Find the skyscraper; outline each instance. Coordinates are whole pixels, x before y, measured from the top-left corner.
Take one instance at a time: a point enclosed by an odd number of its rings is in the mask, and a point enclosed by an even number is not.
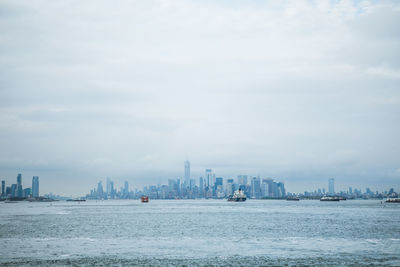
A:
[[[241,185],[247,185],[247,175],[239,175],[237,176],[238,182],[238,184]]]
[[[226,191],[227,195],[232,195],[234,190],[233,189],[234,179],[227,179],[226,187]]]
[[[11,187],[11,195],[12,197],[16,197],[17,195],[17,184],[12,184]]]
[[[177,195],[180,196],[181,196],[181,183],[179,177],[176,181],[177,185],[176,184],[177,191]]]
[[[11,186],[7,186],[9,187],[6,187],[5,194],[6,197],[11,196],[12,196]]]
[[[106,193],[107,197],[111,196],[111,181],[109,177],[107,177],[106,180]]]
[[[129,186],[128,181],[125,181],[124,186],[124,197],[127,198],[129,194]]]
[[[334,178],[330,178],[328,181],[328,191],[330,195],[334,195],[335,194],[334,185]]]
[[[215,192],[216,190],[217,192],[218,186],[221,186],[222,189],[223,183],[223,178],[221,177],[217,177],[215,181],[214,188]]]
[[[260,182],[260,178],[258,177],[253,177],[253,179],[251,181],[251,196],[254,198],[260,198],[261,192]]]
[[[268,197],[269,195],[269,187],[268,183],[264,181],[264,178],[263,181],[261,185],[261,196],[264,197]]]
[[[174,198],[177,194],[178,190],[177,186],[177,182],[175,180],[171,179],[169,179],[168,182],[169,197]]]
[[[203,177],[200,177],[199,180],[199,194],[201,198],[204,197],[204,186]]]
[[[5,194],[5,180],[2,180],[2,187],[1,196],[3,196],[4,198]]]
[[[111,180],[110,184],[111,198],[113,199],[115,195],[114,184],[113,180],[112,182]]]
[[[29,197],[31,194],[31,188],[25,188],[23,191],[23,197]]]
[[[266,193],[267,196],[271,197],[275,197],[274,184],[274,183],[273,179],[269,178],[267,178],[262,180],[262,183],[266,183],[268,186],[267,185],[268,191]]]
[[[22,197],[22,175],[20,174],[18,174],[17,179],[17,191],[16,196],[18,197]]]
[[[97,191],[97,197],[98,199],[102,199],[104,195],[104,191],[103,189],[102,182],[100,181],[98,182]]]
[[[190,163],[187,159],[184,163],[184,182],[186,183],[186,187],[190,187]]]
[[[278,187],[278,183],[276,182],[272,182],[272,192],[271,196],[275,197],[279,197]]]
[[[32,181],[32,197],[39,197],[39,177],[37,176],[33,176]]]
[[[189,186],[190,190],[193,190],[196,185],[196,180],[194,179],[190,179],[190,188]]]
[[[281,182],[280,181],[277,185],[278,189],[278,193],[279,195],[277,196],[281,197],[285,197],[286,193],[286,191],[283,183]]]
[[[205,185],[206,189],[208,189],[212,187],[212,182],[213,184],[212,177],[212,169],[206,169],[205,172]]]

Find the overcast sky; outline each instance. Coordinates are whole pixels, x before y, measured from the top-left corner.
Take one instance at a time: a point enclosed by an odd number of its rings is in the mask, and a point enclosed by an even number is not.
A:
[[[338,190],[351,186],[377,189],[400,188],[400,1],[102,1],[0,1],[0,6],[0,178],[14,184],[18,173],[22,173],[24,186],[30,186],[33,174],[40,177],[41,194],[49,192],[67,195],[79,195],[87,192],[108,175],[119,186],[127,179],[132,188],[155,183],[167,183],[168,178],[183,177],[184,160],[190,159],[193,179],[203,175],[205,168],[212,168],[216,175],[228,178],[241,174],[258,175],[284,181],[289,192],[326,187],[328,178],[335,177]]]

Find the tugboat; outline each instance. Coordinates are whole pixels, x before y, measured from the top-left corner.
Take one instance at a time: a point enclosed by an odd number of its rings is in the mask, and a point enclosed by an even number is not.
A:
[[[246,196],[240,188],[239,190],[235,191],[234,194],[228,197],[228,201],[238,202],[242,202],[246,201]]]
[[[144,203],[148,203],[149,201],[149,197],[144,195],[144,196],[141,197],[141,202]]]

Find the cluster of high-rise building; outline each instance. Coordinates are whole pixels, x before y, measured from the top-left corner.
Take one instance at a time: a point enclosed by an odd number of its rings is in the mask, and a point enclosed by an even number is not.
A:
[[[205,169],[204,175],[196,179],[192,179],[190,172],[190,162],[185,160],[184,165],[183,179],[169,179],[167,185],[152,185],[144,187],[143,190],[138,190],[130,191],[126,180],[124,186],[117,190],[115,189],[114,182],[107,178],[106,183],[106,188],[104,189],[101,181],[98,183],[97,188],[92,189],[90,193],[86,197],[89,199],[134,199],[146,195],[153,199],[166,199],[185,198],[189,199],[200,198],[223,198],[233,194],[233,192],[239,189],[243,190],[247,197],[256,199],[265,198],[281,198],[286,196],[285,185],[281,182],[276,182],[270,178],[263,178],[244,175],[239,175],[235,178],[225,179],[222,177],[218,177],[213,173],[212,169]]]
[[[106,186],[104,189],[102,182],[103,181],[99,181],[96,188],[92,189],[90,192],[90,194],[86,195],[87,200],[88,199],[129,199],[136,198],[133,196],[135,196],[133,192],[129,190],[129,186],[128,181],[124,181],[124,186],[119,189],[121,190],[117,190],[115,186],[113,181],[109,178],[107,176],[106,182]]]
[[[32,181],[32,187],[24,188],[23,189],[22,182],[22,174],[17,174],[16,184],[11,184],[10,186],[6,186],[5,180],[2,180],[1,185],[1,197],[2,199],[13,198],[28,198],[32,197],[35,198],[39,197],[39,177],[37,176],[33,176]]]
[[[233,194],[236,190],[240,189],[245,193],[248,198],[258,199],[267,198],[280,198],[291,197],[314,198],[318,199],[323,196],[341,196],[349,199],[356,198],[374,198],[397,197],[400,195],[395,192],[393,188],[382,192],[374,191],[367,187],[365,191],[355,188],[349,187],[347,191],[335,191],[335,182],[334,178],[328,179],[328,190],[319,188],[313,191],[306,191],[303,193],[287,193],[283,182],[276,182],[270,178],[260,178],[259,176],[239,175],[237,177],[225,179],[217,176],[211,169],[205,169],[204,175],[196,179],[192,179],[190,172],[190,162],[185,160],[184,165],[183,179],[169,179],[167,185],[153,185],[145,186],[142,190],[138,189],[130,190],[128,181],[124,182],[123,186],[118,189],[110,178],[106,178],[106,183],[104,188],[102,181],[99,181],[96,188],[92,189],[86,196],[87,199],[137,199],[144,195],[148,195],[151,199],[173,199],[182,198],[186,199],[205,198],[224,198]],[[22,174],[17,174],[16,183],[6,187],[5,179],[1,181],[1,190],[0,199],[9,199],[14,198],[19,199],[34,198],[39,199],[39,176],[32,176],[32,187],[23,188],[22,183]],[[63,199],[59,196],[49,195],[49,198]]]
[[[186,179],[182,184],[180,179],[171,179],[168,181],[168,185],[159,187],[151,187],[152,191],[148,188],[144,188],[144,192],[157,198],[165,199],[178,198],[223,198],[233,194],[234,191],[241,189],[248,197],[257,199],[269,197],[272,198],[278,198],[286,196],[286,191],[283,183],[277,182],[270,178],[263,179],[258,176],[254,177],[246,175],[239,175],[235,178],[225,179],[222,177],[217,177],[212,171],[212,169],[206,169],[204,177],[200,177],[197,184],[195,179],[189,179],[189,185]]]
[[[335,190],[335,181],[333,177],[328,180],[328,191],[324,188],[319,188],[313,191],[306,191],[303,193],[296,194],[294,193],[289,193],[288,196],[295,196],[305,198],[314,198],[318,199],[324,196],[337,196],[344,197],[348,199],[368,199],[373,198],[380,199],[390,197],[398,197],[398,193],[395,192],[393,188],[380,192],[376,191],[372,191],[368,186],[364,191],[360,188],[360,189],[349,187],[348,190],[341,190],[339,191]]]

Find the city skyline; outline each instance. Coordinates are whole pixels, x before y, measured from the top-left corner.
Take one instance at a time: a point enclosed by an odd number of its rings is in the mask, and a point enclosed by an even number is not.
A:
[[[9,198],[25,199],[26,198],[36,198],[40,197],[39,184],[39,176],[33,176],[31,182],[31,187],[24,187],[22,175],[21,173],[18,173],[16,179],[16,183],[13,183],[7,184],[6,180],[2,179],[1,182],[1,189],[0,198],[4,199]]]
[[[94,183],[101,179],[111,178],[119,183],[123,183],[126,179],[132,184],[136,184],[139,186],[144,186],[148,184],[155,184],[162,183],[169,179],[179,178],[184,180],[184,173],[180,167],[176,165],[176,171],[165,171],[164,173],[158,172],[152,175],[125,174],[113,175],[110,173],[95,175],[88,174],[80,183],[76,182],[70,182],[75,180],[74,176],[67,176],[62,180],[66,183],[54,182],[55,179],[60,179],[47,171],[33,171],[29,170],[25,171],[21,170],[17,171],[8,170],[7,172],[1,170],[0,179],[4,180],[8,183],[14,183],[15,173],[21,172],[27,176],[35,176],[39,173],[42,181],[41,188],[45,193],[52,193],[59,192],[64,195],[78,196],[85,193],[83,186],[88,189]],[[398,179],[390,180],[383,182],[378,174],[375,179],[371,179],[366,182],[360,181],[356,179],[352,179],[345,175],[336,172],[332,173],[325,173],[309,174],[302,172],[297,175],[290,172],[282,172],[286,175],[280,175],[274,172],[248,171],[237,172],[233,171],[228,171],[224,168],[220,169],[215,167],[211,168],[217,171],[219,176],[225,177],[226,179],[234,177],[241,174],[245,174],[249,176],[253,176],[270,177],[279,179],[285,182],[290,190],[296,192],[301,192],[305,190],[309,190],[309,183],[314,184],[316,188],[327,187],[326,182],[329,178],[334,177],[337,182],[338,189],[344,190],[351,186],[359,188],[364,188],[369,187],[378,190],[384,190],[391,187],[400,188],[400,183]],[[205,178],[205,172],[206,168],[200,167],[196,165],[190,165],[190,175],[197,179],[201,177]],[[176,164],[182,166],[182,161]],[[249,168],[243,168],[245,171]]]
[[[387,189],[382,191],[375,190],[368,187],[364,189],[350,186],[345,190],[335,190],[335,179],[330,177],[327,181],[327,190],[325,187],[312,190],[307,190],[303,192],[288,192],[285,187],[284,183],[280,181],[275,181],[271,178],[257,177],[253,177],[245,175],[239,175],[235,178],[227,179],[215,176],[211,169],[205,169],[205,176],[212,177],[211,181],[200,176],[197,184],[196,179],[191,179],[190,185],[180,179],[169,179],[167,184],[147,185],[142,188],[128,186],[128,181],[124,181],[124,185],[119,191],[117,186],[114,187],[114,182],[107,178],[107,191],[103,189],[102,180],[98,182],[97,186],[90,190],[90,193],[79,198],[93,200],[124,199],[138,199],[143,196],[147,196],[151,199],[225,199],[232,195],[236,191],[241,190],[247,198],[254,199],[284,199],[296,197],[308,199],[319,199],[324,196],[333,196],[340,197],[344,199],[382,199],[386,197],[398,197],[398,194],[394,188]],[[185,171],[187,166],[185,161]]]
[[[101,187],[103,192],[107,195],[114,190],[118,191],[117,186],[120,186],[122,193],[126,195],[132,190],[152,185],[162,185],[171,180],[179,180],[182,186],[186,186],[192,188],[192,186],[196,186],[200,188],[206,188],[213,186],[218,178],[224,181],[224,187],[227,181],[231,180],[238,184],[252,185],[252,179],[255,178],[262,180],[268,179],[277,180],[286,186],[285,191],[298,194],[305,192],[322,191],[331,194],[338,192],[349,192],[350,188],[359,188],[362,192],[370,190],[373,192],[378,191],[382,192],[390,188],[394,188],[397,193],[400,189],[394,185],[385,186],[385,185],[374,186],[373,184],[367,185],[361,185],[345,182],[339,180],[339,183],[335,183],[335,178],[326,178],[325,182],[318,181],[318,183],[303,185],[300,190],[291,184],[286,182],[285,178],[279,177],[274,177],[262,175],[240,174],[226,177],[214,172],[211,168],[203,169],[203,175],[197,176],[191,175],[190,166],[192,165],[188,159],[183,162],[183,169],[181,174],[174,177],[165,178],[159,178],[158,182],[138,183],[133,179],[122,178],[114,180],[113,178],[108,176],[97,179],[97,191]],[[77,197],[85,195],[88,189],[80,187],[72,193],[66,193],[61,190],[57,190],[45,191],[44,194],[52,194]],[[32,179],[32,185],[29,192],[34,197],[38,197],[39,183],[33,180],[39,180],[38,176],[34,175]],[[23,184],[22,174],[18,172],[15,185],[16,196],[22,196],[22,192],[18,192],[20,187],[22,191]],[[7,185],[13,185],[14,183],[5,179],[0,179]],[[203,189],[199,189],[201,194],[205,194],[200,191]],[[105,182],[104,186],[101,182]],[[212,195],[208,197],[216,197]]]

